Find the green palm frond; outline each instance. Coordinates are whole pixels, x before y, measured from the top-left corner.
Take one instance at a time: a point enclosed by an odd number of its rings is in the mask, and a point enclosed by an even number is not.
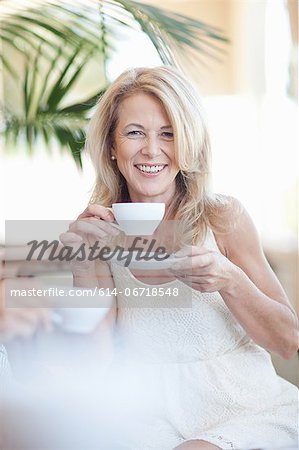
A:
[[[10,0],[1,0],[0,5],[0,60],[6,76],[16,81],[14,85],[19,93],[20,104],[16,105],[7,98],[3,102],[3,134],[7,143],[26,142],[29,153],[34,153],[34,145],[42,140],[49,150],[55,140],[61,147],[69,149],[77,164],[81,165],[81,151],[83,147],[85,126],[92,108],[98,96],[102,94],[106,86],[106,64],[113,49],[113,43],[117,38],[121,29],[133,29],[145,33],[149,38],[157,51],[162,63],[179,66],[182,58],[189,54],[198,59],[202,55],[212,58],[218,58],[228,40],[219,29],[199,21],[146,4],[129,0],[25,0],[21,3],[16,3]],[[95,93],[82,102],[72,101],[74,87],[82,75],[85,65],[92,60],[101,62],[102,75]],[[10,55],[17,55],[22,64],[16,67]]]
[[[37,8],[30,7],[26,8],[28,1],[24,0],[24,10],[16,12],[12,2],[8,11],[2,11],[0,6],[0,18],[1,22],[0,39],[13,46],[23,52],[25,47],[27,51],[36,50],[41,41],[51,49],[59,48],[59,41],[62,40],[75,47],[82,41],[92,46],[98,46],[101,50],[106,52],[109,47],[108,33],[112,33],[112,26],[116,24],[133,28],[138,24],[141,30],[148,35],[164,63],[174,63],[169,47],[177,44],[180,48],[191,47],[213,57],[213,52],[221,49],[216,45],[220,42],[227,42],[227,39],[219,29],[185,16],[171,12],[149,5],[128,0],[89,0],[73,3],[66,0],[56,3],[49,1],[44,2]],[[104,37],[100,40],[100,29]]]
[[[81,153],[84,143],[84,129],[88,118],[88,114],[99,96],[103,94],[105,88],[100,90],[82,103],[74,103],[65,107],[61,106],[65,98],[71,92],[74,82],[79,78],[87,60],[92,54],[87,54],[83,59],[78,47],[65,61],[59,48],[49,66],[44,78],[50,80],[45,87],[43,84],[40,90],[40,84],[36,82],[41,69],[39,65],[39,55],[42,48],[39,48],[34,58],[26,64],[22,86],[24,108],[21,114],[16,113],[14,109],[3,108],[4,122],[4,134],[7,141],[15,145],[25,140],[29,153],[34,153],[34,145],[42,139],[48,148],[55,140],[62,148],[68,147],[77,164],[81,165]],[[53,67],[59,60],[60,56],[64,62],[55,78],[51,77]]]
[[[100,39],[100,30],[103,19],[98,11],[94,7],[91,1],[89,7],[85,7],[83,3],[81,8],[76,7],[69,1],[58,3],[53,3],[49,0],[41,3],[38,7],[30,7],[31,1],[25,0],[21,11],[15,7],[13,2],[9,2],[9,7],[3,11],[0,4],[0,20],[1,24],[0,31],[0,58],[4,64],[13,75],[13,68],[10,63],[9,59],[10,49],[28,57],[37,51],[40,46],[43,48],[42,57],[51,61],[54,52],[59,51],[63,42],[63,48],[62,53],[67,53],[68,49],[78,48],[84,42],[81,51],[87,51],[91,48],[97,48],[99,53],[109,55],[110,49],[109,39]],[[112,32],[111,30],[107,30],[107,33]]]
[[[123,10],[122,23],[127,25],[132,26],[132,19],[138,23],[142,31],[149,36],[159,55],[163,63],[168,64],[178,64],[173,50],[178,47],[182,55],[187,47],[197,50],[201,53],[213,58],[216,52],[222,51],[222,47],[219,47],[218,42],[227,43],[228,39],[224,35],[220,29],[211,26],[183,15],[163,10],[154,6],[129,0],[118,0],[117,3],[123,6]],[[107,4],[115,4],[115,2],[107,0]],[[127,16],[129,12],[131,17]]]

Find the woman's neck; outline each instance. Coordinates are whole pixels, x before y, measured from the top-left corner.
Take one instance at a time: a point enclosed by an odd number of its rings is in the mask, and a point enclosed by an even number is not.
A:
[[[175,197],[175,192],[172,192],[171,195],[169,194],[152,197],[143,196],[141,195],[137,195],[133,193],[129,193],[129,201],[134,203],[138,202],[143,203],[164,203],[165,205],[165,216],[163,217],[167,217],[169,219],[171,218],[167,216],[169,211],[170,212],[173,201],[174,195]]]

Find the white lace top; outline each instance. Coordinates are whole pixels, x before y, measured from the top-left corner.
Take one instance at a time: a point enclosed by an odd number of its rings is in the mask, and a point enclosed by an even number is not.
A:
[[[178,288],[178,296],[138,296],[118,295],[118,312],[117,327],[122,347],[119,369],[119,384],[126,413],[129,405],[134,418],[134,432],[130,437],[130,450],[171,450],[182,442],[193,439],[201,439],[213,443],[222,449],[246,450],[260,448],[297,448],[298,438],[298,389],[276,375],[269,353],[252,341],[231,313],[219,293],[201,293],[190,288],[180,281],[176,280],[159,286],[168,289]],[[124,292],[126,288],[147,287],[154,288],[136,279],[128,269],[112,262],[111,267],[117,290]],[[219,251],[213,234],[209,231],[205,247]]]

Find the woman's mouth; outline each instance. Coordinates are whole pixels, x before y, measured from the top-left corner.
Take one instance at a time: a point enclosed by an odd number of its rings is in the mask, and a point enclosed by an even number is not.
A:
[[[152,165],[146,164],[136,164],[135,166],[139,171],[140,172],[145,175],[156,175],[163,171],[167,166],[167,164],[155,164],[157,165],[151,164]]]

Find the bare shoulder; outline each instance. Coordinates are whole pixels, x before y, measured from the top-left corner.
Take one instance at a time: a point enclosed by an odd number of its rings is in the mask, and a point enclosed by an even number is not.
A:
[[[234,197],[221,195],[217,195],[216,209],[214,213],[214,232],[217,243],[220,249],[228,258],[234,262],[237,262],[247,256],[252,255],[262,257],[263,253],[260,238],[255,225],[250,215],[243,204],[239,200]]]
[[[251,280],[263,293],[276,300],[287,305],[292,309],[285,293],[275,274],[272,270],[264,254],[259,234],[252,219],[246,209],[239,200],[232,197],[225,197],[222,202],[224,206],[219,206],[218,220],[222,221],[221,225],[224,231],[217,232],[217,224],[214,232],[215,238],[221,252],[232,262],[237,266],[242,269]]]

